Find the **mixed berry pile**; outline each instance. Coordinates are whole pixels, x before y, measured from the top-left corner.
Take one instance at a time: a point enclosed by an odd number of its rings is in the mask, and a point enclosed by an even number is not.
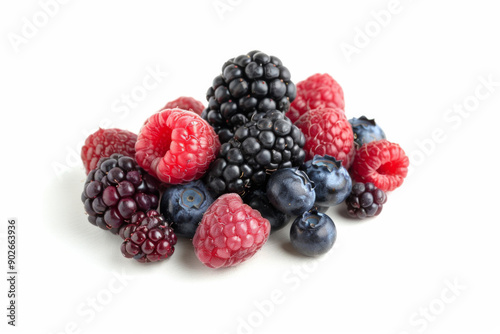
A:
[[[409,160],[400,146],[387,140],[384,132],[374,121],[364,116],[348,119],[344,110],[345,105],[342,87],[329,74],[315,74],[295,85],[291,80],[290,70],[276,57],[257,50],[230,59],[223,64],[220,75],[216,76],[206,94],[208,106],[190,97],[181,97],[169,102],[146,120],[138,135],[122,129],[101,129],[87,138],[81,154],[87,177],[81,198],[90,223],[120,236],[123,240],[121,251],[124,256],[142,262],[156,262],[173,256],[178,237],[191,239],[196,256],[206,266],[216,268],[234,266],[249,259],[266,243],[271,233],[284,228],[290,223],[290,242],[297,252],[307,256],[316,256],[328,252],[335,243],[337,232],[334,222],[325,212],[330,208],[345,203],[345,211],[351,218],[362,219],[379,215],[387,199],[387,193],[401,186],[407,174]]]

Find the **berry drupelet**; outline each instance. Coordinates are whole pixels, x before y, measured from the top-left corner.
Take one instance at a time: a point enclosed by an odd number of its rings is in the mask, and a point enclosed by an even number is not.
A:
[[[305,143],[305,138],[301,131],[286,118],[283,113],[277,110],[272,110],[265,113],[256,113],[250,121],[236,130],[233,138],[226,143],[222,144],[218,157],[210,166],[207,178],[207,185],[216,195],[232,192],[242,195],[249,190],[264,188],[270,174],[281,168],[287,168],[301,165],[305,158],[305,153],[302,148]]]
[[[174,253],[174,246],[177,242],[177,238],[173,230],[165,221],[164,217],[155,210],[151,210],[146,213],[142,212],[138,212],[133,215],[130,223],[125,225],[120,228],[119,233],[120,237],[124,240],[121,246],[122,254],[127,258],[133,258],[141,263],[148,262],[154,262],[166,259]]]
[[[369,183],[357,183],[353,185],[351,193],[345,201],[347,205],[348,213],[351,217],[362,219],[379,215],[382,210],[384,204],[386,203],[387,199],[385,192],[378,188],[372,183],[368,182]]]
[[[284,66],[279,58],[271,56],[259,51],[253,51],[246,54],[230,59],[223,65],[221,74],[214,79],[212,85],[207,92],[208,108],[202,113],[202,117],[212,125],[218,134],[222,143],[229,141],[232,137],[236,128],[248,122],[255,112],[264,112],[277,109],[283,112],[287,112],[296,95],[296,88],[291,79],[290,71]]]
[[[157,181],[151,176],[145,173],[133,158],[118,154],[114,154],[107,158],[101,158],[96,168],[89,173],[86,180],[81,198],[88,216],[89,222],[105,230],[109,230],[114,234],[118,233],[119,228],[124,224],[128,222],[137,211],[146,211],[157,208],[158,204],[159,194]]]

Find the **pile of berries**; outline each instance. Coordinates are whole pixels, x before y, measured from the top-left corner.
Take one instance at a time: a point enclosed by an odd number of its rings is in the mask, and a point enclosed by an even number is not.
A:
[[[169,258],[174,252],[178,237],[191,239],[195,254],[202,263],[211,268],[234,266],[252,257],[266,243],[271,233],[284,228],[291,220],[290,241],[296,251],[308,257],[327,253],[335,243],[337,232],[334,222],[325,212],[330,208],[345,203],[348,216],[360,219],[379,215],[387,199],[387,193],[401,186],[407,174],[409,160],[400,146],[387,140],[384,132],[374,121],[364,116],[350,119],[346,118],[343,89],[329,74],[315,74],[295,85],[291,80],[290,70],[276,57],[257,50],[227,60],[222,67],[220,75],[216,76],[207,92],[208,107],[190,97],[181,97],[168,103],[146,120],[138,135],[119,129],[101,129],[87,138],[81,154],[87,177],[81,198],[90,223],[122,237],[121,251],[124,256],[142,262],[154,262]]]

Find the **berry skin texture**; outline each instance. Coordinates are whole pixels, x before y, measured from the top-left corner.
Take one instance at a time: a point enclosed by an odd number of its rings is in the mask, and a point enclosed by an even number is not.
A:
[[[121,253],[127,258],[133,258],[141,263],[161,261],[170,257],[174,252],[174,246],[177,242],[177,238],[173,230],[165,221],[164,217],[155,210],[149,210],[146,214],[142,212],[136,213],[129,224],[125,225],[120,229],[119,234],[124,240],[121,246]]]
[[[108,157],[115,153],[131,157],[135,157],[135,144],[137,140],[137,135],[129,131],[114,128],[112,129],[100,129],[87,137],[81,151],[81,156],[87,175],[91,170],[95,169],[100,158]]]
[[[294,123],[304,134],[306,139],[306,143],[304,147],[306,154],[306,160],[311,160],[316,155],[324,156],[329,155],[342,162],[343,166],[348,169],[351,165],[353,161],[355,152],[354,139],[352,128],[345,115],[344,110],[337,108],[326,108],[312,110],[304,114]]]
[[[192,111],[199,115],[201,115],[205,107],[204,106],[201,102],[191,97],[187,97],[183,96],[167,103],[163,108],[164,109],[168,109],[177,108],[189,111]]]
[[[252,51],[245,55],[241,55],[226,61],[222,67],[220,75],[214,78],[212,85],[208,90],[206,96],[208,103],[208,107],[201,115],[216,129],[222,144],[231,139],[236,129],[249,121],[254,113],[275,110],[287,112],[296,95],[296,86],[291,80],[290,71],[284,66],[279,58],[271,56],[259,51]]]
[[[356,218],[363,219],[369,217],[378,216],[387,200],[387,194],[372,184],[374,183],[356,183],[353,187],[351,193],[345,201],[346,203],[349,216]]]
[[[349,120],[353,130],[354,136],[354,140],[357,148],[361,147],[364,144],[374,141],[386,139],[386,136],[384,132],[376,123],[374,119],[369,119],[364,116],[359,117],[361,118],[353,118]]]
[[[168,221],[172,222],[172,226],[177,236],[192,239],[194,236],[199,223],[201,222],[203,215],[210,205],[213,203],[214,199],[201,180],[197,180],[183,185],[175,185],[171,186],[164,191],[160,204],[160,212],[165,216]]]
[[[259,211],[263,217],[269,221],[271,226],[271,233],[281,229],[288,224],[291,217],[287,214],[283,213],[272,206],[265,192],[258,189],[248,193],[244,198],[244,202],[250,206],[254,209]]]
[[[290,107],[290,111],[287,112],[286,116],[293,122],[308,111],[319,108],[338,108],[343,110],[345,106],[343,90],[339,84],[328,74],[318,74],[313,75],[297,84],[297,95]]]
[[[205,213],[193,239],[193,243],[196,255],[202,263],[211,268],[217,268],[234,266],[251,258],[263,245],[267,241],[270,231],[270,224],[268,220],[262,217],[258,211],[243,203],[241,198],[238,194],[230,193],[221,196],[211,205]]]
[[[305,212],[300,216],[296,218],[291,227],[290,234],[290,239],[293,247],[300,253],[307,256],[316,256],[327,253],[333,246],[336,240],[337,233],[335,224],[328,215],[312,210],[311,211]]]
[[[315,185],[316,201],[315,205],[328,207],[337,205],[343,202],[348,195],[350,194],[352,186],[352,181],[348,172],[341,164],[341,162],[332,157],[327,155],[323,157],[316,155],[313,159],[308,161],[304,164],[303,168],[308,176]]]
[[[144,172],[133,158],[120,155],[121,154],[114,154],[107,158],[101,158],[96,168],[89,173],[86,180],[81,198],[90,223],[115,234],[117,234],[120,227],[125,224],[129,223],[136,212],[145,212],[157,208],[159,195],[157,180]]]
[[[374,141],[364,145],[356,151],[354,162],[350,170],[353,181],[362,182],[370,182],[383,191],[391,191],[401,186],[408,172],[409,160],[402,148],[398,144],[392,143],[386,140]]]
[[[265,113],[256,113],[250,121],[236,130],[233,138],[226,143],[222,144],[218,157],[210,167],[207,177],[207,185],[217,195],[224,193],[237,193],[242,195],[255,189],[264,189],[270,174],[277,170],[301,165],[305,158],[305,153],[302,148],[305,143],[305,138],[302,132],[285,117],[283,112],[276,110],[272,110]]]
[[[201,178],[218,153],[220,145],[217,135],[209,124],[199,116],[191,112],[176,108],[173,109],[164,109],[148,118],[140,131],[136,145],[136,160],[142,168],[163,182],[171,184],[185,183]]]
[[[277,209],[286,214],[296,216],[301,214],[306,211],[310,210],[313,206],[315,202],[316,196],[314,189],[314,183],[310,181],[306,173],[296,168],[284,168],[286,169],[281,169],[272,174],[267,185],[266,193],[270,203]]]

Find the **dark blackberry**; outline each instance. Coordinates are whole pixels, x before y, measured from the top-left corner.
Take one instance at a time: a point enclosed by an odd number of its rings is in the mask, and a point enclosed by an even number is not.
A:
[[[303,134],[281,111],[271,110],[264,113],[255,113],[250,121],[236,129],[234,135],[228,142],[221,145],[218,158],[212,164],[207,175],[207,185],[217,195],[229,192],[233,192],[242,195],[249,189],[264,189],[269,175],[279,169],[300,166],[305,158],[305,153],[302,148],[306,142]]]
[[[279,110],[283,112],[287,112],[296,95],[296,86],[290,79],[290,72],[277,57],[271,56],[259,51],[253,51],[246,54],[230,59],[223,65],[221,74],[214,79],[212,85],[208,90],[206,95],[209,103],[208,108],[202,113],[202,117],[212,125],[218,134],[222,143],[229,141],[237,128],[249,121],[255,112],[266,112],[270,110]]]
[[[165,221],[164,217],[155,210],[151,210],[146,213],[142,212],[136,212],[132,217],[129,223],[120,227],[119,234],[124,240],[121,246],[121,252],[127,258],[133,258],[140,262],[153,262],[163,260],[171,256],[175,250],[174,246],[177,242],[177,238],[173,230]]]
[[[347,205],[348,213],[352,217],[362,219],[379,215],[382,210],[384,204],[386,203],[387,199],[386,193],[379,188],[375,187],[373,183],[357,183],[352,186],[352,191],[345,201]]]
[[[133,215],[138,211],[146,211],[157,208],[159,196],[158,185],[156,180],[142,169],[133,158],[118,154],[114,154],[107,158],[101,158],[97,165],[97,168],[89,172],[81,198],[88,216],[89,222],[105,230],[109,230],[116,235],[120,227],[124,224],[129,222]]]

